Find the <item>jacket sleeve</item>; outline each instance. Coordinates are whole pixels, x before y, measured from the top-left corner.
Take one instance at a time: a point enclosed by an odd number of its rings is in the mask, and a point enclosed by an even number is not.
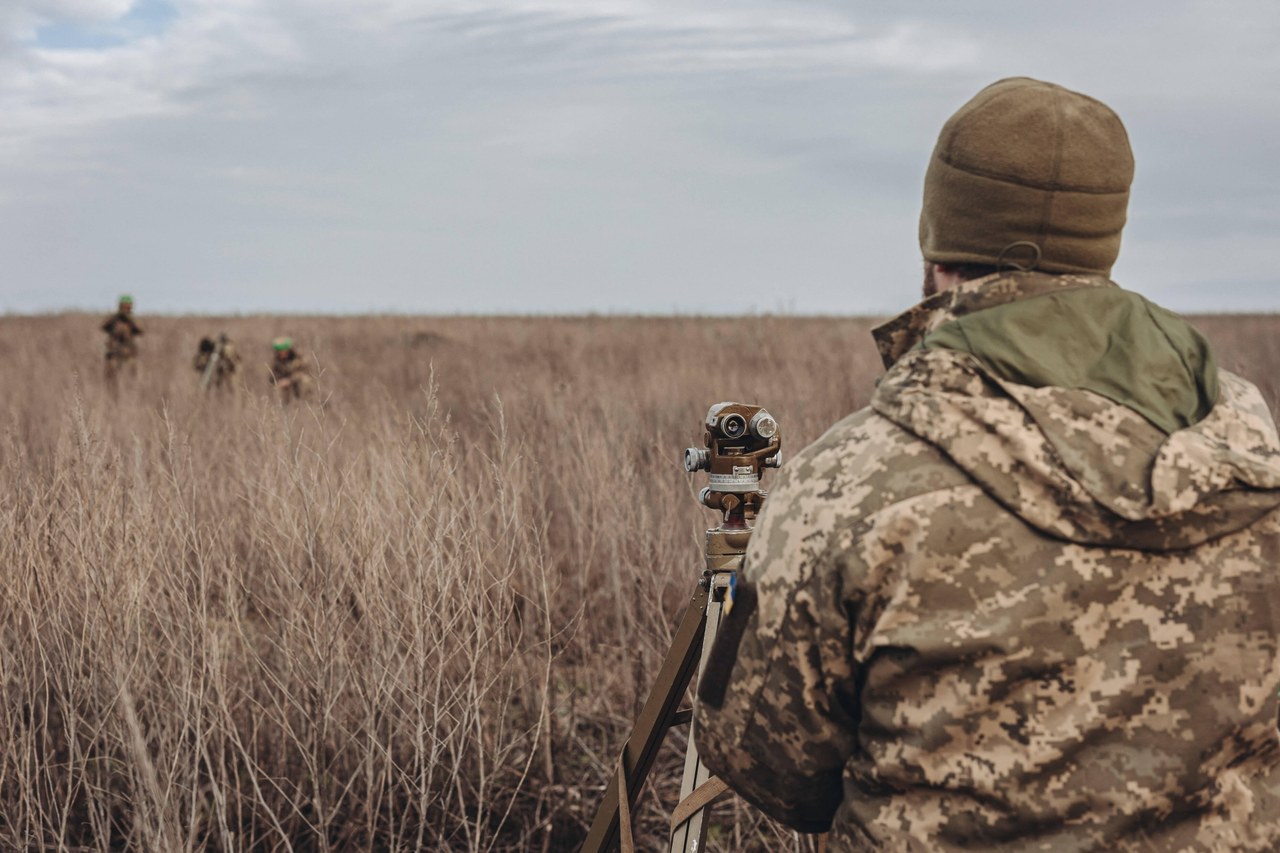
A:
[[[724,619],[700,684],[695,737],[704,762],[739,794],[769,816],[801,832],[827,831],[841,799],[843,766],[857,747],[858,718],[849,621],[839,573],[831,566],[822,531],[813,529],[804,494],[790,491],[784,474],[762,514],[735,592],[734,606]]]

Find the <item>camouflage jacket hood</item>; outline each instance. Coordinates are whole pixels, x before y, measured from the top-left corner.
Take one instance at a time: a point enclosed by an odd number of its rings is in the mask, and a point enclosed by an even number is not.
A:
[[[1280,440],[1266,404],[1254,386],[1216,367],[1206,343],[1185,321],[1100,277],[1014,272],[985,277],[937,294],[873,332],[888,369],[872,399],[873,410],[938,448],[998,502],[1043,533],[1073,542],[1158,550],[1184,549],[1245,527],[1280,504]]]
[[[1280,441],[1256,388],[1213,366],[1207,348],[1188,325],[1103,279],[1016,273],[976,281],[928,300],[878,331],[889,368],[867,408],[851,414],[786,463],[772,483],[737,581],[735,604],[722,623],[700,685],[695,737],[706,765],[762,811],[797,829],[832,832],[832,851],[1246,851],[1280,851],[1280,608],[1280,511]]]

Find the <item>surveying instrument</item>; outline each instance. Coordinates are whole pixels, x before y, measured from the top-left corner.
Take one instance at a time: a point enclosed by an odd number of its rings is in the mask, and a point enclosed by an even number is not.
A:
[[[694,740],[694,709],[680,709],[695,668],[701,675],[717,635],[721,619],[731,607],[736,574],[742,563],[756,517],[767,494],[759,488],[764,468],[779,467],[781,443],[778,422],[763,407],[726,401],[710,407],[705,420],[704,448],[688,448],[684,456],[684,468],[690,473],[709,471],[709,484],[699,492],[699,503],[722,514],[720,524],[705,533],[705,569],[685,610],[659,673],[621,754],[619,764],[580,851],[584,853],[604,853],[619,844],[623,853],[633,853],[631,813],[669,728],[686,723],[690,725],[679,803],[671,816],[671,853],[696,853],[704,849],[708,825],[705,810],[728,792],[727,786],[701,763]]]

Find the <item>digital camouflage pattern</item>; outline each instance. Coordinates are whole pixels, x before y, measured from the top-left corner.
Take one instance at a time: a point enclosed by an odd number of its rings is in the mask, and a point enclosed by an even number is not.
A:
[[[877,331],[887,366],[870,407],[845,419],[785,466],[762,512],[739,583],[747,592],[722,637],[741,636],[735,664],[726,673],[709,673],[700,687],[698,743],[706,763],[763,812],[804,831],[832,831],[832,850],[1219,851],[1280,849],[1280,751],[1275,603],[1280,596],[1280,443],[1260,392],[1239,377],[1220,371],[1216,404],[1204,419],[1170,435],[1122,404],[1088,390],[1026,386],[993,375],[974,354],[924,346],[926,336],[967,313],[1065,290],[1115,286],[1103,278],[1017,273],[990,277],[938,294]]]

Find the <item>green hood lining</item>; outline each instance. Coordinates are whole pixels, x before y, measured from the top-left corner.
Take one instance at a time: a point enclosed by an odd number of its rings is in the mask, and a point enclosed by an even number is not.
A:
[[[991,374],[1006,381],[1034,387],[1061,387],[1091,391],[1139,413],[1168,435],[1199,422],[1211,411],[1219,396],[1217,366],[1207,340],[1185,320],[1133,293],[1112,286],[1051,292],[987,308],[948,322],[923,338],[916,348],[940,348],[968,353],[978,359]]]

